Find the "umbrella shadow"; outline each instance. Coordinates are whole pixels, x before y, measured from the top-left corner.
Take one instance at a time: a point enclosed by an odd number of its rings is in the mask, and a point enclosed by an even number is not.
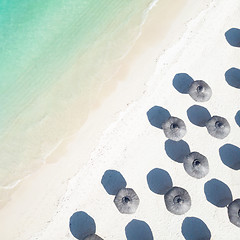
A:
[[[240,87],[240,69],[236,68],[230,68],[230,69],[226,71],[225,76],[226,82],[231,86],[239,89]]]
[[[126,227],[125,228],[125,232],[127,239],[128,240],[154,240],[152,232],[149,226],[146,222],[134,219],[129,223],[128,223]]]
[[[150,190],[155,193],[157,194],[164,195],[171,187],[172,189],[173,184],[172,180],[168,172],[162,169],[156,168],[150,171],[147,176],[147,182]]]
[[[155,106],[148,110],[147,115],[149,121],[152,126],[162,129],[162,124],[171,116],[168,110],[159,106]]]
[[[173,79],[172,83],[175,89],[179,92],[183,94],[188,94],[189,90],[189,89],[191,85],[194,81],[193,78],[186,73],[179,73],[175,75]]]
[[[238,126],[240,127],[240,110],[236,113],[235,118],[235,120]]]
[[[240,29],[234,28],[229,29],[228,31],[226,31],[225,35],[226,39],[230,45],[236,47],[240,47]]]
[[[182,229],[181,227],[182,234],[186,240],[199,240],[201,239],[206,240],[210,240],[211,238],[211,233],[209,229],[205,223],[200,219],[195,217],[186,217],[183,222],[182,225]]]
[[[230,168],[234,170],[239,170],[240,168],[240,148],[234,145],[230,144],[226,144],[221,147],[220,147],[219,151],[220,157],[223,163]]]
[[[226,207],[231,201],[232,203],[232,194],[230,189],[226,184],[219,180],[215,179],[212,179],[207,182],[206,182],[204,186],[204,190],[207,201],[218,207]]]
[[[204,127],[206,126],[206,122],[211,118],[211,116],[208,110],[204,107],[198,105],[194,105],[189,108],[188,107],[187,114],[188,118],[191,123],[195,125],[200,127]]]
[[[87,214],[86,212],[80,211],[78,212],[76,212],[70,217],[69,226],[71,232],[74,237],[80,240],[83,240],[88,236],[92,234],[95,234],[96,230],[96,227],[94,219]]]
[[[179,163],[183,163],[183,158],[190,153],[190,149],[188,144],[185,141],[181,140],[177,142],[177,141],[170,140],[166,140],[165,143],[165,150],[168,157],[175,161]]]
[[[119,191],[120,189],[125,188],[127,184],[125,179],[124,178],[121,173],[115,170],[106,170],[101,180],[101,183],[106,191],[109,195],[116,195]]]

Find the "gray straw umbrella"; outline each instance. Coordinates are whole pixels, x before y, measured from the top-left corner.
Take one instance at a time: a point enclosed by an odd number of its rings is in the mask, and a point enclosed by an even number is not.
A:
[[[172,140],[177,141],[181,140],[185,135],[186,133],[186,126],[183,120],[180,119],[176,117],[169,117],[162,125],[163,130],[166,137]]]
[[[83,239],[86,240],[104,240],[102,238],[95,234],[92,234],[90,235]]]
[[[210,135],[216,138],[221,139],[225,138],[230,132],[230,126],[228,122],[225,118],[218,116],[213,116],[207,121],[206,126],[208,131]]]
[[[182,188],[178,187],[173,187],[164,195],[164,199],[167,210],[174,214],[179,215],[181,215],[185,213],[190,209],[191,205],[191,200],[190,196],[186,190]]]
[[[189,94],[195,101],[200,102],[204,102],[208,101],[211,97],[212,95],[212,91],[209,85],[205,82],[201,80],[195,80],[191,85],[189,89]]]
[[[185,171],[191,176],[198,179],[205,177],[208,174],[209,170],[209,166],[207,158],[203,155],[197,152],[191,152],[191,153],[185,156],[183,160],[183,163]]]
[[[240,199],[237,199],[233,201],[229,204],[228,209],[228,214],[230,222],[235,225],[239,227],[240,227]]]
[[[116,206],[120,213],[126,214],[130,214],[135,213],[138,207],[140,201],[139,198],[133,189],[129,188],[121,188],[115,197],[114,202]]]

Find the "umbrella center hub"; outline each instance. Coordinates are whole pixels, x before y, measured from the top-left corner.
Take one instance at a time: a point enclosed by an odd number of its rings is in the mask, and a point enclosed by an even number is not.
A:
[[[170,128],[171,130],[176,129],[180,128],[179,127],[178,124],[174,123],[173,122],[170,126]]]
[[[193,167],[199,166],[201,163],[199,159],[194,159],[193,164],[192,162]]]
[[[201,85],[197,87],[197,92],[199,93],[203,91],[203,85],[202,87]]]
[[[215,126],[217,128],[223,128],[224,126],[222,122],[218,121],[216,121]]]
[[[126,204],[131,201],[131,198],[128,196],[126,196],[122,198],[123,205],[124,204]]]
[[[176,204],[181,204],[185,201],[180,197],[182,196],[178,195],[174,197],[173,202]]]

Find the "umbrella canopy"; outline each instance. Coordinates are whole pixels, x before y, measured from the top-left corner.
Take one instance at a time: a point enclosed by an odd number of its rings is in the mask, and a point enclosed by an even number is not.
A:
[[[206,124],[207,129],[210,135],[216,138],[221,139],[225,138],[230,132],[230,126],[228,122],[225,118],[218,116],[214,116],[208,120]]]
[[[183,162],[184,168],[187,173],[191,176],[198,179],[205,177],[208,174],[209,170],[209,166],[207,158],[203,155],[197,152],[191,152],[191,153],[185,156]]]
[[[192,83],[189,89],[189,94],[195,101],[200,102],[204,102],[208,101],[211,97],[212,95],[212,91],[209,85],[205,82],[201,80],[197,80]]]
[[[186,132],[186,126],[183,120],[180,119],[176,117],[171,117],[162,124],[162,127],[164,131],[165,136],[170,139],[175,141],[179,141],[180,140],[185,136]]]
[[[179,215],[181,215],[185,213],[190,209],[191,205],[191,199],[188,193],[185,189],[178,187],[173,187],[164,195],[164,199],[167,210],[174,214]]]
[[[104,240],[102,238],[95,234],[93,234],[88,236],[83,240]]]
[[[235,225],[239,227],[240,227],[240,199],[237,199],[233,201],[229,204],[228,209],[228,214],[230,222]]]
[[[140,201],[137,195],[133,189],[129,188],[123,188],[122,190],[121,188],[115,197],[114,202],[120,213],[126,214],[130,214],[135,213],[138,207]]]

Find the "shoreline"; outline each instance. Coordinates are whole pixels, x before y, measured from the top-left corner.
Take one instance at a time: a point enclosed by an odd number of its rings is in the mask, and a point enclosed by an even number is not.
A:
[[[17,225],[15,231],[11,233],[14,239],[25,239],[30,237],[44,227],[48,225],[48,221],[56,214],[56,210],[59,205],[59,199],[63,194],[67,187],[69,178],[76,174],[78,170],[84,170],[88,171],[87,166],[94,164],[90,158],[90,154],[94,150],[103,131],[109,124],[119,118],[119,114],[130,104],[134,101],[142,96],[146,89],[146,85],[158,63],[159,56],[181,36],[185,29],[177,27],[194,17],[199,10],[199,5],[204,9],[208,0],[201,4],[193,6],[184,0],[179,2],[179,5],[174,5],[176,12],[172,11],[173,15],[180,11],[180,15],[175,16],[172,20],[171,16],[169,20],[156,35],[154,31],[160,26],[155,21],[159,18],[159,14],[165,11],[159,3],[153,8],[143,27],[142,34],[134,46],[125,58],[124,63],[115,77],[116,81],[107,83],[106,84],[100,96],[102,100],[101,103],[96,105],[89,115],[87,120],[76,135],[72,137],[60,147],[62,149],[53,152],[45,165],[38,170],[18,187],[12,196],[12,200],[4,207],[0,211],[0,224],[7,229],[8,224]],[[9,212],[14,212],[14,219],[9,223],[5,220]],[[146,66],[146,59],[150,60],[146,68],[141,70],[137,75],[136,73],[140,66]],[[139,88],[134,94],[130,94],[135,87]],[[83,151],[79,150],[78,145],[85,146]],[[212,113],[215,108],[207,104]],[[126,173],[126,168],[118,166],[122,171]],[[96,127],[96,118],[101,124]],[[84,207],[90,211],[95,212],[87,206]],[[8,236],[3,233],[4,239],[8,239]],[[188,16],[186,13],[189,9],[192,9]],[[20,215],[23,222],[19,223]],[[34,195],[35,190],[40,195]],[[79,159],[86,159],[80,163]],[[154,39],[159,38],[160,43]],[[36,222],[36,216],[40,217]],[[52,177],[54,172],[57,176]],[[124,102],[122,99],[124,91]],[[176,23],[179,18],[182,20]],[[137,78],[137,81],[130,81]],[[26,212],[22,209],[29,209]],[[33,182],[37,185],[32,186]],[[107,164],[110,167],[112,163]],[[59,170],[55,172],[56,167]],[[61,179],[60,184],[58,176]],[[178,31],[174,30],[174,26]],[[67,161],[71,158],[71,162]],[[169,6],[169,3],[164,6]],[[126,87],[129,90],[125,91]],[[44,217],[41,212],[44,212]],[[155,22],[154,26],[151,24]],[[154,34],[149,33],[154,32]]]
[[[99,26],[93,26],[84,39],[79,39],[79,32],[84,31],[85,27],[81,26],[81,22],[75,21],[76,25],[70,25],[65,35],[67,37],[61,40],[65,43],[62,50],[69,50],[67,56],[62,52],[57,54],[64,55],[64,61],[59,62],[50,60],[50,65],[45,61],[43,62],[49,66],[49,73],[42,72],[36,76],[47,83],[46,89],[36,87],[39,91],[32,92],[34,96],[30,101],[26,101],[26,105],[20,104],[22,109],[21,114],[18,114],[13,111],[9,111],[13,117],[13,121],[9,121],[9,126],[4,127],[6,133],[1,136],[1,167],[0,206],[4,199],[4,193],[1,192],[1,188],[6,188],[24,177],[35,170],[44,163],[45,159],[59,143],[62,140],[76,133],[87,118],[88,113],[92,110],[93,105],[99,100],[97,96],[101,90],[101,86],[105,81],[109,81],[119,67],[123,56],[127,53],[134,43],[138,34],[139,30],[152,7],[149,0],[142,0],[138,3],[133,2],[129,3],[114,3],[108,4],[105,2],[108,6],[101,14],[96,13],[95,17],[89,21],[89,25],[99,18]],[[35,79],[34,74],[28,73],[22,76],[22,82],[24,77]],[[110,8],[115,9],[115,14],[111,14]],[[47,81],[47,77],[52,78],[54,81]],[[93,4],[92,10],[96,8],[97,4]],[[55,8],[61,10],[62,4]],[[89,37],[88,43],[84,44],[85,40]],[[41,64],[37,64],[40,71],[41,71]],[[77,0],[71,0],[77,5]],[[28,68],[34,70],[34,65]],[[31,87],[28,91],[31,97]],[[54,71],[50,71],[52,64]],[[100,7],[105,7],[103,2]],[[139,9],[133,6],[139,5]],[[99,36],[92,39],[91,36]],[[4,111],[8,109],[3,106]],[[71,4],[67,7],[71,8]],[[134,8],[134,12],[130,10]]]

